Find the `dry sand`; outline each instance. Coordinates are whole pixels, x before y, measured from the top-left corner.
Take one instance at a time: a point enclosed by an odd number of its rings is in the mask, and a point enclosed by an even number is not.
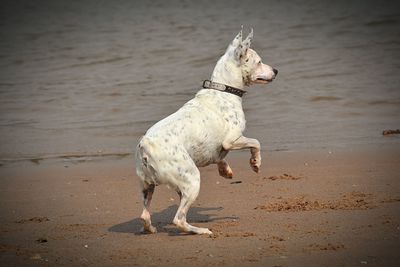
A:
[[[234,180],[220,178],[215,165],[202,169],[202,186],[199,198],[189,212],[189,221],[195,225],[210,228],[214,233],[213,237],[181,234],[171,223],[178,204],[177,196],[173,191],[161,186],[157,187],[152,205],[153,219],[159,233],[152,235],[143,235],[139,233],[141,226],[138,217],[141,211],[141,202],[131,157],[113,161],[95,161],[91,162],[67,161],[22,162],[1,166],[0,171],[0,185],[1,191],[0,266],[7,266],[184,266],[399,266],[400,262],[400,145],[395,143],[387,146],[366,146],[291,152],[271,152],[263,155],[262,173],[256,174],[249,169],[247,152],[232,153],[228,158],[235,173]]]

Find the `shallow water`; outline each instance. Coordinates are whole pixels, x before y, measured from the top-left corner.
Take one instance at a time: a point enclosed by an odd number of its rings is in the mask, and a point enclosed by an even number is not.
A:
[[[27,159],[58,158],[92,158],[100,155],[123,156],[132,152],[139,137],[155,122],[176,110],[199,90],[202,80],[209,78],[216,62],[242,24],[255,29],[253,48],[262,56],[264,61],[280,70],[277,78],[271,85],[250,87],[244,101],[247,124],[246,136],[258,138],[266,150],[290,150],[370,143],[399,142],[397,137],[387,138],[381,136],[382,130],[400,128],[400,7],[396,2],[384,1],[158,1],[43,1],[39,4],[28,1],[1,2],[0,17],[0,161]]]

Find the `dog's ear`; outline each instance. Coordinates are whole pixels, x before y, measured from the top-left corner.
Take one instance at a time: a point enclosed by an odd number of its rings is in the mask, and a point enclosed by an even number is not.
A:
[[[251,31],[248,35],[244,41],[240,40],[240,43],[237,43],[236,47],[235,45],[234,48],[234,57],[237,62],[240,62],[240,60],[247,52],[247,51],[250,47],[253,37],[253,29],[251,29]],[[240,34],[240,39],[243,39],[242,38],[242,31],[238,34]],[[232,43],[232,47],[233,46],[236,39],[236,37]]]
[[[247,50],[250,46],[253,39],[253,28],[251,28],[251,30],[247,37],[246,38],[243,42],[243,44],[242,42],[243,46],[246,50],[247,52]]]
[[[236,48],[237,47],[242,43],[242,38],[243,26],[242,26],[240,31],[233,40],[231,44],[231,46]]]

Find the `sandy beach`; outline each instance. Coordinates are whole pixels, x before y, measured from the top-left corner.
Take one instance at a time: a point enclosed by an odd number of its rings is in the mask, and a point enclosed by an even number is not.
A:
[[[382,131],[400,129],[400,67],[399,2],[366,0],[360,1],[221,1],[160,0],[110,1],[19,1],[3,0],[0,6],[0,266],[388,266],[400,266],[400,134],[383,136]],[[182,235],[171,223],[177,209],[178,195],[162,185],[156,188],[151,210],[158,234],[140,235],[141,198],[134,166],[133,152],[138,140],[153,124],[177,110],[200,90],[203,80],[209,79],[216,62],[242,26],[245,34],[254,29],[252,46],[267,64],[279,70],[279,74],[272,84],[251,86],[242,101],[247,123],[245,136],[260,140],[263,156],[261,174],[253,173],[248,165],[249,151],[229,153],[228,159],[235,175],[231,181],[218,176],[216,165],[201,169],[201,188],[199,197],[189,211],[188,219],[194,226],[211,228],[213,236]]]
[[[331,150],[327,149],[291,152],[274,152],[264,153],[264,165],[260,174],[252,173],[247,163],[248,154],[244,152],[233,153],[228,157],[236,176],[231,180],[219,177],[215,165],[201,169],[202,179],[200,196],[189,212],[188,220],[195,225],[209,228],[215,233],[211,236],[182,235],[171,223],[178,204],[176,193],[163,186],[157,186],[152,206],[153,220],[158,230],[156,235],[140,235],[141,224],[138,218],[142,207],[133,165],[133,158],[129,157],[113,161],[71,162],[59,161],[48,163],[24,162],[0,168],[0,202],[2,212],[0,234],[0,262],[2,266],[231,266],[397,266],[400,261],[398,250],[400,243],[400,182],[399,177],[400,153],[399,144],[382,146],[357,146]]]

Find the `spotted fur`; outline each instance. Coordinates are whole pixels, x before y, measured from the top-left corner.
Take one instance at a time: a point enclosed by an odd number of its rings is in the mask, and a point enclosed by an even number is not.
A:
[[[213,89],[202,89],[195,96],[176,112],[160,121],[151,127],[141,139],[136,149],[136,172],[139,177],[142,190],[144,207],[141,217],[144,227],[143,231],[154,233],[156,229],[151,223],[149,208],[155,185],[166,184],[177,191],[181,200],[177,213],[173,221],[176,226],[183,231],[199,234],[212,234],[209,229],[195,227],[187,223],[186,216],[188,209],[198,196],[200,188],[200,174],[198,167],[206,166],[210,164],[217,164],[220,175],[226,178],[232,178],[233,172],[224,158],[230,150],[249,148],[251,153],[250,165],[253,170],[258,172],[261,164],[260,145],[256,139],[247,138],[242,135],[246,123],[242,105],[242,97]],[[254,50],[249,48],[253,37],[253,29],[246,39],[242,42],[242,31],[235,37],[225,53],[216,64],[212,75],[211,80],[241,89],[246,85],[259,82],[266,83],[274,79],[277,71],[262,63],[260,58]]]

